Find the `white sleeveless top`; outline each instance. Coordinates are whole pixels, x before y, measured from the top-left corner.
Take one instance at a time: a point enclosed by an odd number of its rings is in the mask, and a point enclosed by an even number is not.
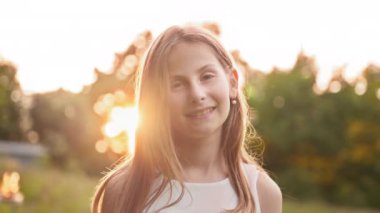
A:
[[[183,198],[175,205],[160,211],[160,213],[218,213],[235,208],[237,206],[238,198],[228,178],[220,181],[208,183],[184,183],[185,189]],[[158,199],[154,202],[150,208],[143,211],[146,213],[156,213],[160,208],[165,206],[170,203],[174,202],[181,194],[181,188],[178,181],[172,181],[173,185],[172,190],[172,194],[170,197],[170,187],[168,184]],[[257,187],[257,182],[259,171],[255,165],[247,164],[243,163],[242,166],[249,183],[255,205],[256,213],[261,213]],[[156,180],[152,187],[152,191],[158,187],[162,180],[162,176],[160,180]]]

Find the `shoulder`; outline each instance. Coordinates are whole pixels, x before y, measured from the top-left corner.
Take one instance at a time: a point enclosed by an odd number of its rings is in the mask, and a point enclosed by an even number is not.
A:
[[[269,212],[278,213],[282,212],[282,195],[281,191],[279,187],[261,166],[255,163],[243,163],[247,176],[252,182],[256,187],[253,188],[254,192],[258,198],[258,202],[260,206],[261,212]]]
[[[258,177],[257,182],[257,188],[260,205],[262,212],[271,212],[275,213],[278,212],[278,213],[282,212],[282,195],[281,191],[279,187],[265,171],[261,170]]]

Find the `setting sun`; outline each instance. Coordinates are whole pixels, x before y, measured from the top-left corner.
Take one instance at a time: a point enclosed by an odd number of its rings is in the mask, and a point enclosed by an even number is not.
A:
[[[114,152],[119,154],[123,153],[128,150],[128,152],[133,153],[135,146],[135,133],[138,123],[139,118],[138,111],[136,107],[115,107],[110,110],[109,117],[102,129],[103,133],[107,140],[101,140],[96,143],[96,147],[97,151],[103,153],[109,148]],[[125,137],[122,136],[127,136],[127,140]]]

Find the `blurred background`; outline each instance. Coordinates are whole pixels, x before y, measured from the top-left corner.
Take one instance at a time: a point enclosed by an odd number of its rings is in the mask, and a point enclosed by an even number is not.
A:
[[[197,24],[215,33],[234,57],[241,76],[242,87],[252,109],[252,123],[263,141],[246,141],[250,152],[260,155],[264,166],[282,189],[284,197],[284,212],[380,212],[380,200],[377,196],[380,191],[380,33],[380,27],[375,23],[380,17],[376,1],[264,1],[200,1],[184,2],[167,0],[163,1],[110,1],[106,3],[99,1],[0,1],[0,124],[0,212],[89,212],[91,197],[99,180],[120,158],[134,151],[134,132],[139,118],[134,103],[134,88],[136,69],[146,49],[159,32],[174,24]]]

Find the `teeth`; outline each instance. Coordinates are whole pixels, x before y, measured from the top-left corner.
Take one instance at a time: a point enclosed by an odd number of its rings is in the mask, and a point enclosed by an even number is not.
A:
[[[206,114],[212,111],[213,110],[212,106],[211,108],[208,108],[196,113],[191,114],[194,116],[201,116]]]

